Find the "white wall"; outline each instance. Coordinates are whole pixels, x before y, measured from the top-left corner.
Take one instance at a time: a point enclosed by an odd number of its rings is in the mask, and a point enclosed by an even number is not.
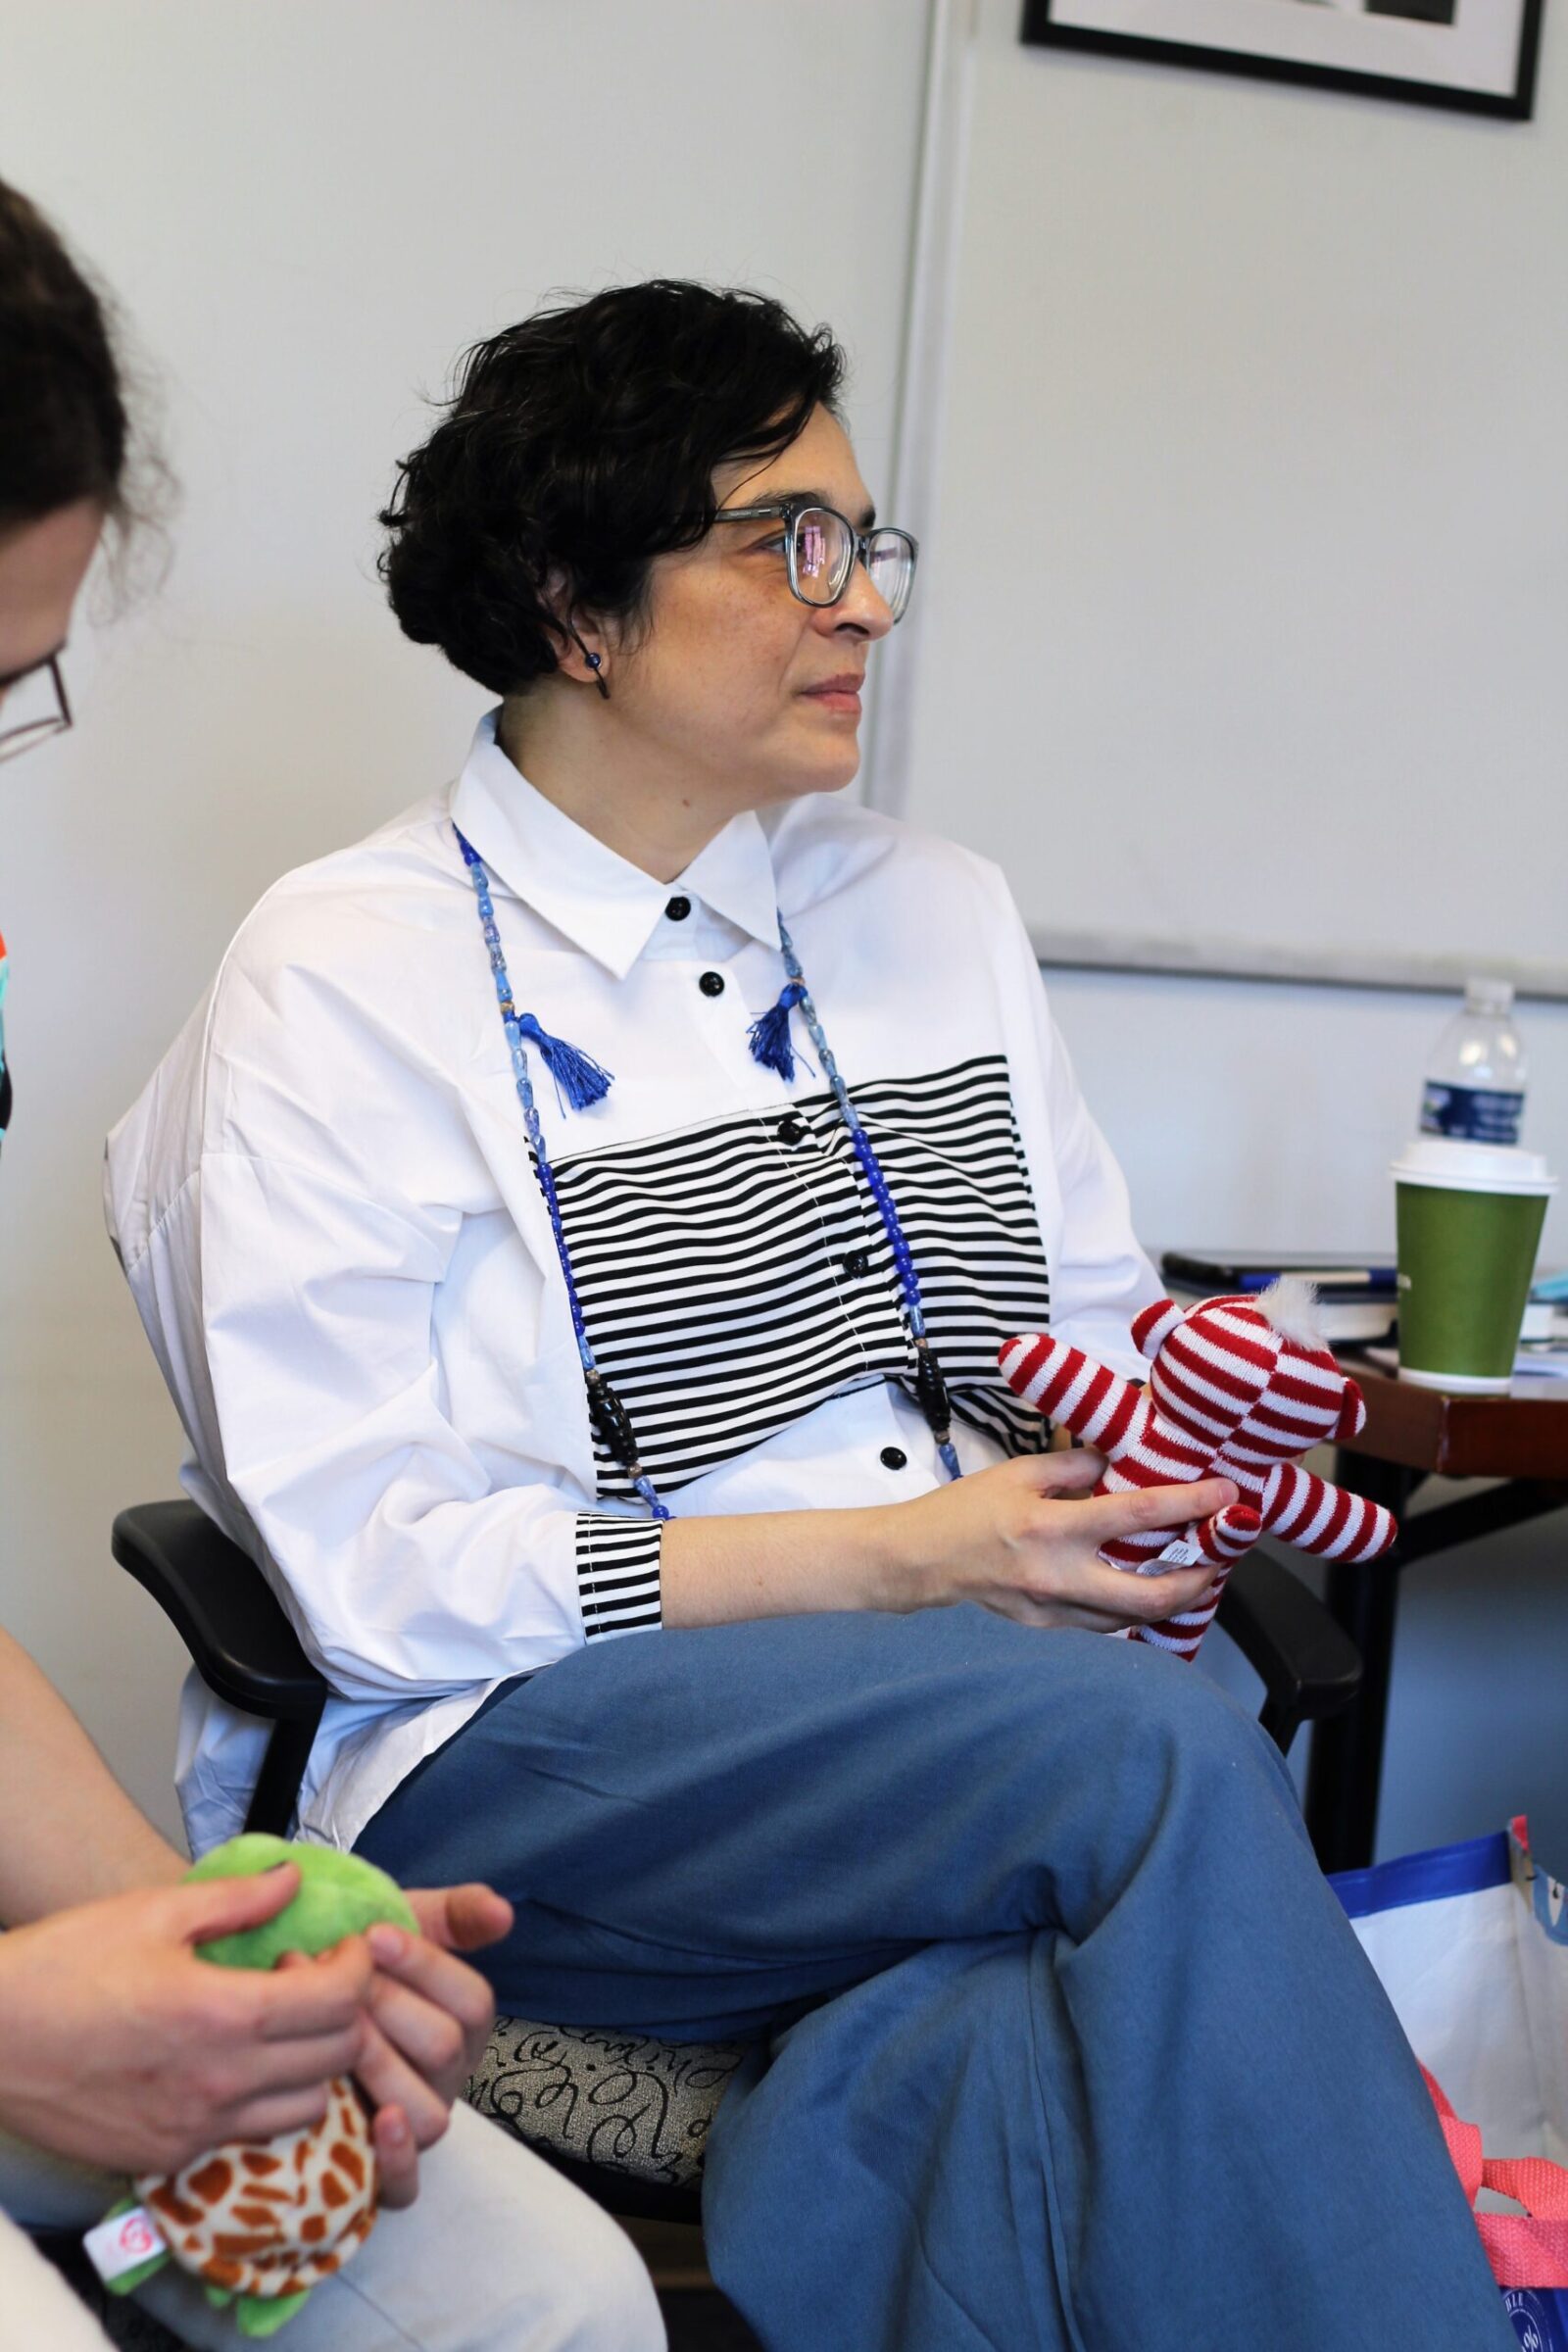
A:
[[[113,1511],[173,1489],[178,1433],[103,1236],[97,1190],[101,1139],[183,1019],[243,911],[276,874],[406,806],[460,763],[480,693],[400,639],[372,576],[376,511],[457,352],[560,287],[676,272],[760,285],[838,329],[854,356],[853,419],[868,479],[887,474],[923,54],[923,10],[901,0],[8,0],[0,74],[0,171],[46,205],[122,299],[166,392],[168,448],[185,488],[166,593],[112,630],[80,633],[67,663],[80,717],[75,735],[6,771],[0,797],[0,906],[16,968],[8,1018],[19,1108],[4,1159],[0,1299],[0,1572],[5,1620],[63,1685],[130,1787],[165,1822],[179,1644],[107,1556]]]

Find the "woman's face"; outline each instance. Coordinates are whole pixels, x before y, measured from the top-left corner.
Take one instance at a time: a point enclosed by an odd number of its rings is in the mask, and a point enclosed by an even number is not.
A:
[[[845,786],[858,772],[861,686],[872,645],[893,626],[888,607],[858,562],[840,604],[816,609],[799,602],[789,590],[781,519],[717,524],[696,548],[657,559],[652,567],[647,617],[620,642],[606,640],[605,671],[620,723],[634,727],[650,751],[691,774],[696,792],[740,809]],[[844,428],[820,408],[792,446],[766,465],[745,462],[722,467],[713,478],[718,507],[751,506],[787,497],[832,506],[863,531],[872,521],[872,503]]]
[[[95,501],[82,500],[0,535],[0,728],[4,728],[3,704],[9,688],[61,651],[68,637],[74,604],[96,548],[105,516]]]

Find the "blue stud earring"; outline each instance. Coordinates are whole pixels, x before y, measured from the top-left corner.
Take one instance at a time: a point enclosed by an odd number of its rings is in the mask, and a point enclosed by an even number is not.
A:
[[[593,673],[595,684],[601,697],[607,701],[611,699],[608,684],[602,675],[602,657],[588,649],[577,630],[568,620],[564,625],[566,633],[577,647],[585,662]]]

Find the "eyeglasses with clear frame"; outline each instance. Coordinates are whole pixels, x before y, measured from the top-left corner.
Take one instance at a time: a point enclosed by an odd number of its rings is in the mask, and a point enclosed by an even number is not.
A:
[[[0,761],[16,758],[41,742],[72,727],[73,716],[58,655],[9,679],[0,679]]]
[[[887,605],[896,624],[907,607],[918,556],[918,542],[905,530],[883,525],[862,533],[841,513],[824,505],[782,501],[738,508],[720,508],[714,519],[721,522],[756,521],[776,517],[782,519],[789,588],[799,602],[817,608],[834,606],[845,596],[857,562],[863,564],[872,584]]]

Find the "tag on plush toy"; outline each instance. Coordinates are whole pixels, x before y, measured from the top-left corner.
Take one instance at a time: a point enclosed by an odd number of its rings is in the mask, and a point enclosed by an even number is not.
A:
[[[1194,1544],[1183,1538],[1177,1538],[1165,1546],[1147,1572],[1153,1572],[1198,1565],[1204,1556]]]
[[[110,2286],[133,2273],[151,2272],[168,2253],[166,2241],[145,2205],[130,2204],[116,2209],[83,2236],[82,2245],[99,2278]]]

